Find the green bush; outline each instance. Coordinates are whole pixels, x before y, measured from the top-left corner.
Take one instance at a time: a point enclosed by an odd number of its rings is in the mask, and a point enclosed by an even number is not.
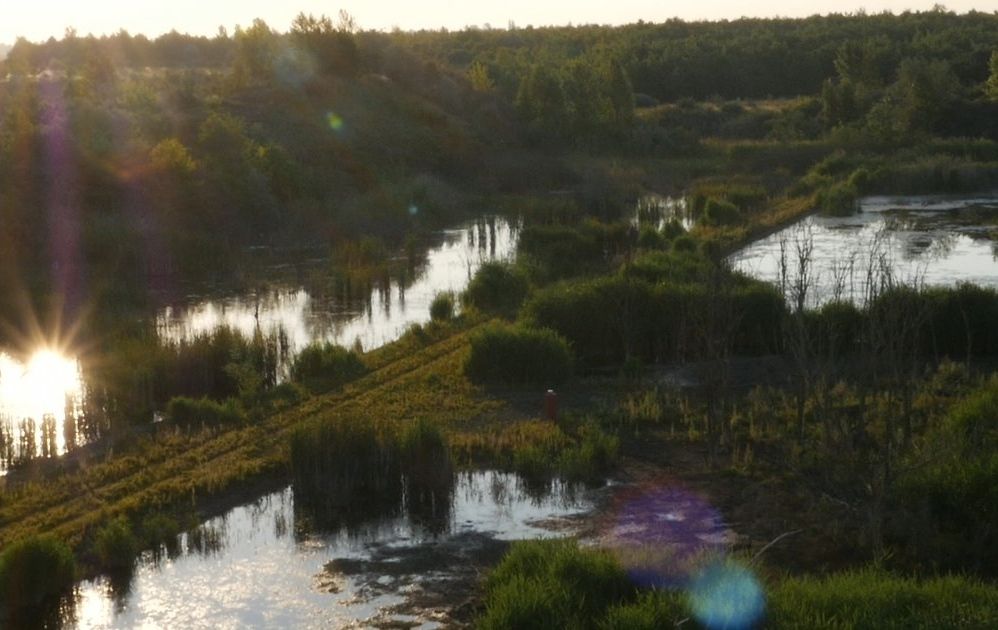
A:
[[[859,194],[857,188],[850,183],[838,183],[819,191],[817,198],[820,209],[827,214],[836,215],[847,215],[852,214],[856,211]]]
[[[291,376],[294,381],[300,383],[313,392],[322,392],[335,389],[365,374],[367,369],[360,357],[356,352],[328,343],[316,343],[308,346],[298,355],[291,367]]]
[[[168,402],[166,414],[169,419],[179,426],[186,427],[195,427],[203,425],[235,425],[245,423],[246,415],[234,399],[229,399],[223,402],[218,402],[205,398],[197,400],[185,397],[175,397]]]
[[[0,595],[7,614],[12,618],[19,618],[21,611],[29,611],[52,601],[72,588],[75,576],[75,562],[72,552],[67,545],[51,536],[33,537],[16,541],[6,546],[0,555]]]
[[[430,307],[430,314],[431,320],[441,322],[447,321],[453,318],[454,314],[454,297],[452,293],[448,292],[443,292],[437,294],[432,301]]]
[[[474,308],[484,313],[510,318],[515,316],[528,292],[528,282],[522,272],[509,263],[491,261],[483,264],[469,283],[462,296],[462,302],[465,306]]]
[[[956,403],[944,420],[926,439],[932,446],[934,456],[929,466],[918,466],[901,478],[898,496],[904,515],[897,524],[908,551],[920,561],[955,570],[970,570],[998,576],[998,534],[992,525],[998,521],[998,390],[998,379],[992,379],[989,383]]]
[[[132,569],[136,555],[140,552],[140,545],[128,520],[124,517],[119,517],[103,525],[97,532],[94,541],[94,548],[99,564],[103,569],[113,571],[123,571]]]
[[[738,206],[731,202],[726,200],[713,198],[708,198],[705,205],[702,217],[702,221],[707,225],[722,226],[736,225],[742,222],[743,218]]]
[[[572,354],[565,339],[550,330],[499,324],[492,324],[471,336],[471,353],[465,365],[465,372],[473,381],[551,387],[564,383],[572,374]]]

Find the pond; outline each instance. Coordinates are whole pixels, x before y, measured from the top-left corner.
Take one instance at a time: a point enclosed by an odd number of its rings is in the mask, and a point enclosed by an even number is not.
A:
[[[254,288],[240,291],[222,289],[191,295],[184,300],[161,307],[153,316],[160,339],[177,342],[226,326],[251,337],[258,329],[264,336],[280,334],[291,357],[312,342],[329,342],[371,350],[399,338],[411,324],[429,322],[429,307],[437,292],[461,292],[483,261],[510,259],[514,255],[519,231],[519,223],[491,215],[438,233],[417,248],[411,260],[399,262],[374,278],[352,283],[348,290],[343,290],[343,282],[328,260],[312,261],[312,265],[279,265],[267,270]],[[71,350],[57,345],[27,344],[36,346],[26,356],[0,350],[0,475],[17,463],[37,457],[56,456],[101,437],[102,424],[87,412],[86,384],[81,375],[80,359]],[[307,272],[288,274],[288,268],[307,268]]]
[[[491,470],[458,475],[447,527],[433,535],[403,516],[377,520],[350,531],[309,532],[295,506],[295,492],[289,487],[203,523],[196,531],[181,535],[176,552],[156,558],[146,552],[127,586],[115,585],[105,578],[79,583],[66,623],[67,627],[133,628],[137,627],[192,628],[290,627],[299,628],[363,627],[377,626],[434,628],[451,624],[451,613],[472,595],[480,571],[500,558],[509,540],[570,535],[581,517],[594,508],[597,494],[605,490],[573,486],[557,481],[540,491],[528,487],[515,475]]]
[[[788,295],[806,279],[807,290],[803,292],[806,305],[814,307],[836,299],[852,300],[861,304],[886,283],[902,283],[915,286],[952,285],[963,282],[998,288],[998,195],[965,196],[869,197],[861,199],[857,214],[842,217],[813,215],[747,246],[728,258],[733,267],[752,276],[782,286]]]

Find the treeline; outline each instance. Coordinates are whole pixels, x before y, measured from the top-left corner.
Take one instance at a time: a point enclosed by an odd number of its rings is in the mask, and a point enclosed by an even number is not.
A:
[[[636,91],[665,102],[680,99],[789,97],[820,92],[823,82],[835,75],[837,54],[846,42],[870,42],[878,51],[871,69],[886,81],[905,58],[948,61],[958,82],[971,87],[986,80],[988,59],[998,44],[998,15],[976,12],[960,15],[940,10],[920,13],[816,16],[804,19],[746,19],[716,22],[686,22],[674,19],[660,24],[640,23],[619,27],[591,25],[546,28],[470,29],[458,32],[432,31],[396,35],[414,49],[460,69],[483,63],[498,88],[512,96],[533,65],[578,58],[597,46],[606,46],[623,63]]]

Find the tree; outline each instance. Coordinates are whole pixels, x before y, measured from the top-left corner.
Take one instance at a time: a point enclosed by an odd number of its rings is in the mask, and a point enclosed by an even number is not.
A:
[[[538,63],[533,66],[528,75],[521,83],[516,100],[516,107],[521,116],[527,122],[529,132],[535,140],[550,138],[560,139],[564,136],[566,119],[568,113],[563,85],[560,77],[551,70],[547,64]]]
[[[987,80],[985,92],[988,98],[993,101],[998,101],[998,48],[992,52],[990,59],[990,75],[988,80]]]
[[[359,56],[353,33],[357,27],[350,16],[341,11],[338,25],[334,27],[332,20],[327,16],[321,15],[317,18],[311,14],[299,13],[292,22],[290,34],[297,47],[311,54],[321,71],[335,75],[348,76],[355,74],[359,65]]]
[[[475,61],[469,68],[467,75],[473,90],[486,93],[495,90],[495,84],[490,76],[488,66],[484,63],[480,61]]]
[[[256,18],[248,29],[236,28],[235,36],[236,48],[235,75],[238,82],[244,84],[267,81],[272,73],[272,69],[278,46],[277,36],[262,19]]]

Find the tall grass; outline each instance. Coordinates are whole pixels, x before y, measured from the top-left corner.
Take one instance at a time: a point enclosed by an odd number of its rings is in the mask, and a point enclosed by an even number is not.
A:
[[[738,613],[736,601],[713,602],[725,610],[702,611],[703,595],[694,578],[688,590],[640,590],[631,584],[619,562],[605,550],[580,548],[574,540],[521,542],[514,545],[485,581],[485,610],[478,621],[479,627],[494,630],[522,628],[590,628],[635,630],[672,627],[682,624],[692,627],[757,627]],[[873,629],[932,628],[993,628],[998,621],[998,587],[958,576],[920,579],[896,576],[875,567],[822,576],[784,577],[761,581],[765,588],[765,616],[760,625],[769,628]],[[738,576],[750,576],[749,569],[740,567]],[[714,612],[712,623],[704,616],[704,612]],[[718,615],[729,623],[717,626]],[[758,613],[758,600],[752,602],[752,609]]]
[[[0,555],[0,595],[4,612],[10,622],[28,621],[36,614],[32,611],[48,604],[71,589],[75,575],[75,563],[72,552],[66,544],[51,536],[43,535],[19,540],[7,545]]]
[[[433,531],[441,529],[449,515],[455,479],[448,445],[439,428],[423,420],[413,422],[407,426],[382,425],[356,418],[330,420],[294,431],[290,443],[290,459],[297,506],[321,528],[335,530],[343,527],[352,528],[370,520],[407,514],[416,522]]]
[[[477,626],[485,630],[496,630],[518,628],[535,629],[560,628],[597,628],[601,616],[608,607],[635,598],[636,590],[630,583],[624,570],[607,552],[580,549],[573,540],[527,541],[516,543],[488,577],[486,583],[486,609]]]

